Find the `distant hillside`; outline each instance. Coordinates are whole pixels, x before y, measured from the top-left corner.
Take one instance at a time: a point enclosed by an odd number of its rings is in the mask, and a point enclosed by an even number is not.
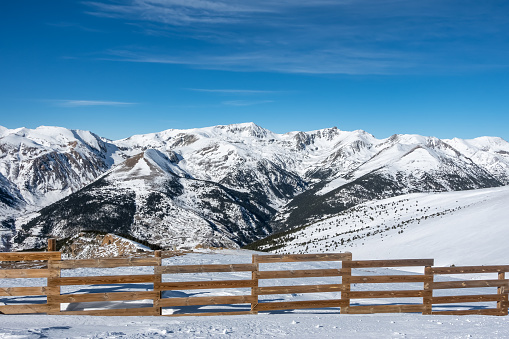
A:
[[[350,251],[359,259],[416,258],[435,258],[437,266],[458,265],[481,265],[507,263],[508,257],[507,234],[509,230],[509,187],[505,186],[501,188],[485,189],[456,192],[410,194],[361,204],[338,214],[295,230],[282,233],[251,244],[248,248],[269,251],[276,253],[302,253]]]

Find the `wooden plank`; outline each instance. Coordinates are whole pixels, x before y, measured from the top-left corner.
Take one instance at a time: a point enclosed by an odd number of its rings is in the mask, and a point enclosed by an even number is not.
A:
[[[384,276],[351,276],[351,283],[400,283],[421,282],[425,282],[426,278],[422,275],[388,275]]]
[[[425,309],[422,314],[425,315],[431,315],[432,313],[432,301],[433,291],[431,288],[432,282],[433,284],[434,278],[433,271],[431,266],[426,266],[424,272],[425,278],[423,296],[423,303],[425,307]]]
[[[85,268],[112,268],[119,267],[142,266],[156,266],[158,263],[158,258],[147,257],[149,258],[109,258],[89,259],[67,260],[58,261],[54,262],[56,268],[64,269]]]
[[[509,265],[498,265],[496,266],[465,266],[443,267],[432,267],[433,274],[460,274],[481,273],[492,273],[505,272],[509,272]]]
[[[219,272],[242,272],[247,271],[251,272],[256,270],[256,265],[252,264],[232,264],[228,265],[189,265],[169,266],[155,267],[155,274],[166,274],[189,273],[196,273]]]
[[[494,295],[468,295],[452,296],[448,296],[432,297],[432,304],[442,304],[453,303],[474,302],[478,302],[499,301],[503,301],[504,299],[502,295],[492,294]]]
[[[496,309],[482,309],[464,310],[460,310],[440,311],[434,311],[433,310],[432,315],[502,315],[499,309],[494,308]]]
[[[251,313],[255,314],[259,314],[258,313],[255,309],[257,304],[258,304],[258,292],[259,282],[258,277],[259,269],[259,265],[258,261],[259,255],[253,254],[252,257],[252,265],[253,263],[255,269],[252,271],[251,278],[253,282],[253,286],[251,288],[251,296],[256,299],[251,303]]]
[[[343,293],[351,299],[377,298],[411,298],[415,297],[418,298],[423,296],[424,291],[420,290],[398,290],[394,291],[352,291],[348,293]]]
[[[502,315],[506,315],[505,316],[509,314],[509,292],[509,288],[505,287],[498,287],[497,290],[497,294],[503,296],[504,300],[499,302],[497,302],[497,309],[499,309]],[[498,280],[505,280],[505,272],[499,272],[498,275]]]
[[[2,287],[4,288],[0,288],[0,296],[29,296],[46,295],[46,287]]]
[[[161,268],[162,262],[162,251],[158,250],[154,252],[154,256],[157,261],[157,265],[154,268],[154,293],[155,295],[153,299],[153,304],[156,309],[157,314],[160,315],[162,314],[162,308],[158,305],[160,300],[162,296],[162,291],[155,286],[160,286],[162,282],[162,276],[159,272],[158,274],[158,269]]]
[[[434,259],[400,259],[398,260],[369,260],[347,261],[343,262],[343,267],[354,268],[363,268],[386,267],[400,267],[423,266],[432,266],[434,262]]]
[[[48,268],[50,272],[50,278],[47,279],[47,286],[46,290],[47,294],[47,303],[49,307],[48,315],[60,314],[61,304],[55,299],[61,294],[60,285],[54,280],[61,277],[61,269],[57,268],[54,264],[57,260],[49,260],[48,263]]]
[[[26,261],[41,260],[45,261],[50,260],[58,260],[62,257],[60,252],[8,252],[6,253],[0,253],[0,261]]]
[[[282,286],[260,287],[257,288],[257,294],[260,295],[285,294],[298,293],[309,293],[332,292],[337,292],[343,290],[343,284],[329,284],[327,285],[309,285],[287,286]]]
[[[269,302],[259,303],[255,308],[256,311],[270,311],[274,310],[297,309],[325,308],[334,307],[342,307],[346,306],[345,300],[339,299],[331,299],[329,300],[311,300],[303,301],[281,302]]]
[[[156,308],[152,307],[143,307],[139,308],[114,309],[99,310],[95,310],[73,311],[63,311],[59,313],[62,315],[79,315],[102,316],[155,316],[159,315]]]
[[[157,306],[160,307],[189,306],[198,305],[219,305],[253,303],[258,299],[255,296],[247,295],[245,296],[222,296],[200,297],[174,298],[164,298],[159,301]]]
[[[257,311],[256,313],[251,311],[234,311],[230,312],[216,312],[196,313],[192,313],[176,314],[164,315],[162,316],[170,317],[174,317],[195,316],[223,316],[240,315],[257,314]]]
[[[430,284],[430,288],[435,289],[447,289],[464,288],[487,287],[509,287],[509,280],[503,279],[505,280],[482,280],[460,281],[432,282],[434,283]]]
[[[109,301],[139,300],[152,299],[156,297],[157,292],[151,291],[145,291],[143,292],[122,292],[100,293],[73,294],[68,294],[55,296],[54,300],[60,303],[92,302]]]
[[[47,313],[49,310],[49,306],[46,304],[34,304],[30,305],[4,305],[0,306],[0,314],[28,314],[43,313]]]
[[[54,282],[55,284],[63,286],[70,285],[92,285],[113,284],[136,283],[154,283],[154,275],[119,275],[117,276],[104,276],[82,277],[70,277],[52,278],[48,278],[48,281]]]
[[[258,262],[261,263],[268,263],[291,262],[297,262],[320,261],[341,261],[350,258],[351,254],[347,253],[326,253],[322,254],[295,254],[273,255],[259,255]]]
[[[350,306],[350,299],[349,294],[351,291],[351,285],[352,269],[348,266],[352,266],[349,264],[352,260],[352,254],[349,252],[346,253],[350,256],[342,262],[342,272],[343,270],[344,274],[342,277],[341,282],[343,286],[343,290],[341,294],[341,299],[344,300],[344,307],[342,307],[341,312],[343,314],[348,312],[343,310],[347,310]],[[346,265],[344,264],[347,263]]]
[[[270,279],[293,278],[318,277],[334,277],[343,275],[342,269],[315,269],[313,270],[295,270],[273,271],[262,271],[258,272],[257,277],[259,279]]]
[[[54,251],[58,250],[55,248],[57,247],[56,240],[55,238],[50,238],[49,237],[48,242],[47,250],[51,252],[52,251]]]
[[[424,311],[425,307],[423,304],[417,305],[387,305],[365,306],[351,306],[345,309],[346,313],[351,314],[364,314],[387,313],[420,313]],[[343,314],[343,308],[342,311]]]
[[[255,282],[252,280],[228,280],[226,281],[204,281],[182,282],[166,282],[159,284],[154,284],[154,287],[163,291],[168,290],[180,290],[203,289],[207,289],[230,288],[249,288],[254,286]]]
[[[49,271],[48,269],[4,269],[0,270],[0,279],[9,278],[46,278],[50,276]]]

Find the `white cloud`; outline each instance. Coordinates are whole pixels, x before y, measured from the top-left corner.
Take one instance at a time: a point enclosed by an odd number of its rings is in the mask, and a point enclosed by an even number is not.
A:
[[[135,105],[136,103],[127,102],[107,101],[84,100],[51,100],[55,105],[63,107],[72,107],[95,106],[120,106]]]
[[[186,89],[188,90],[202,92],[210,93],[229,94],[247,95],[258,94],[270,94],[283,93],[280,91],[258,90],[233,89],[206,89],[190,88]]]
[[[261,104],[270,103],[275,102],[271,100],[247,101],[245,100],[234,100],[232,101],[226,101],[222,102],[223,105],[232,106],[249,106]]]
[[[107,52],[103,59],[107,60],[152,63],[181,64],[204,69],[239,71],[258,71],[321,74],[399,74],[459,68],[475,67],[479,60],[491,59],[498,64],[505,59],[506,52],[498,52],[497,36],[506,37],[509,26],[507,18],[498,15],[493,5],[471,0],[461,3],[439,0],[416,1],[404,0],[267,0],[248,1],[226,0],[97,0],[85,2],[91,10],[89,14],[121,19],[139,31],[166,39],[178,37],[175,44],[160,44],[157,49],[152,46],[141,51],[131,47]],[[181,43],[186,39],[193,39],[191,44]]]

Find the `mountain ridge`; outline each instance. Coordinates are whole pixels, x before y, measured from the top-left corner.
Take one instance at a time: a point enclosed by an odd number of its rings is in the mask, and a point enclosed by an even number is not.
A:
[[[81,192],[92,184],[94,194],[112,196],[129,201],[129,218],[124,220],[123,233],[139,237],[140,233],[159,234],[157,244],[163,244],[164,233],[157,227],[170,229],[185,242],[185,237],[169,219],[176,211],[189,216],[183,228],[192,233],[190,223],[200,224],[215,235],[208,239],[198,236],[188,238],[220,246],[240,246],[277,231],[291,229],[370,200],[416,192],[461,190],[500,186],[509,184],[509,143],[499,137],[482,137],[468,140],[456,139],[444,140],[416,135],[398,134],[380,140],[365,131],[341,131],[335,127],[307,132],[274,133],[253,123],[242,123],[184,130],[171,129],[155,133],[137,135],[114,141],[99,137],[92,132],[43,126],[33,130],[0,128],[0,211],[2,239],[17,239],[14,243],[10,240],[11,247],[24,248],[28,246],[21,238],[32,239],[64,235],[64,225],[75,223],[62,214],[59,220],[41,216],[47,207],[59,203],[65,210],[77,212],[81,207],[62,203],[73,194],[88,198],[89,192]],[[149,201],[158,201],[165,211],[176,210],[156,220],[150,216]],[[134,217],[151,220],[151,225],[142,226]],[[93,198],[94,204],[101,206],[100,199]],[[27,217],[38,210],[39,217]],[[47,231],[38,234],[28,228]],[[177,241],[169,235],[168,243]],[[81,199],[71,199],[76,205]]]

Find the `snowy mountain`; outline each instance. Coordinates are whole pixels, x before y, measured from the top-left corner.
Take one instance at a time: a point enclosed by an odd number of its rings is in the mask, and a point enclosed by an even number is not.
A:
[[[414,135],[395,135],[386,139],[378,139],[363,131],[348,132],[333,128],[314,131],[277,134],[251,123],[184,130],[170,130],[113,141],[101,138],[90,132],[53,127],[40,127],[36,129],[0,129],[0,233],[4,248],[27,248],[43,244],[46,236],[68,237],[82,230],[91,230],[127,234],[164,246],[190,246],[197,243],[231,247],[244,245],[272,233],[299,227],[338,213],[363,202],[416,192],[436,192],[496,187],[509,183],[509,143],[499,138],[486,137],[470,140],[445,140]]]
[[[363,203],[310,225],[275,235],[250,245],[249,248],[281,253],[316,253],[350,251],[359,259],[414,258],[435,258],[436,266],[463,265],[496,265],[507,261],[507,241],[505,235],[509,230],[509,210],[509,185],[499,188],[481,189],[456,192],[428,193],[416,193]]]

